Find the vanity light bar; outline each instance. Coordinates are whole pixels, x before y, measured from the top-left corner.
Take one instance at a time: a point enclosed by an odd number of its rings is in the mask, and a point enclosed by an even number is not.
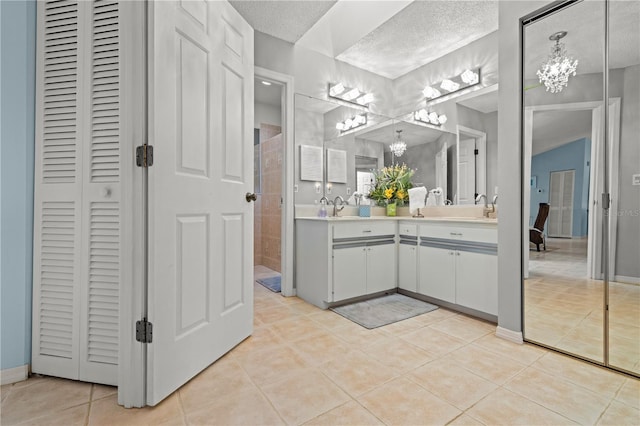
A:
[[[475,69],[467,69],[457,76],[445,79],[430,86],[426,86],[423,92],[424,95],[427,99],[427,103],[441,97],[446,96],[459,91],[473,86],[480,83],[480,68]]]
[[[373,94],[363,92],[356,88],[350,88],[341,83],[331,84],[328,85],[328,97],[359,105],[368,108],[369,104],[374,100]]]
[[[430,112],[425,109],[422,109],[414,112],[414,120],[428,124],[439,126],[445,124],[447,121],[447,117],[445,114],[439,115],[435,112]]]
[[[367,115],[363,113],[364,114],[358,114],[351,118],[349,118],[342,122],[338,122],[336,125],[336,129],[340,130],[342,134],[343,133],[361,126],[365,125],[367,122]]]

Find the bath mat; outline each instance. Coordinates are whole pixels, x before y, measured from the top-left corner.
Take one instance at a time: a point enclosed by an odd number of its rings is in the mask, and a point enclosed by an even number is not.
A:
[[[438,307],[420,300],[411,298],[398,293],[393,294],[369,300],[341,306],[333,308],[331,310],[348,319],[368,329],[372,329],[410,318],[437,309]]]
[[[274,292],[281,292],[281,276],[273,276],[275,277],[261,278],[256,280],[257,282],[270,290]]]

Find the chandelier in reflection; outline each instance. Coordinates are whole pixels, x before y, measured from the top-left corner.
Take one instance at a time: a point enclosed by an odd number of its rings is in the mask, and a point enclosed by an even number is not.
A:
[[[397,136],[397,138],[395,142],[390,145],[390,149],[392,153],[395,157],[399,157],[403,155],[406,150],[407,146],[406,143],[401,140],[401,136],[402,130],[396,130]]]
[[[536,73],[540,82],[544,84],[548,92],[555,93],[560,93],[568,83],[569,76],[575,76],[578,63],[578,61],[567,55],[564,44],[559,41],[568,34],[565,30],[550,35],[549,39],[556,42],[552,48],[548,59]]]

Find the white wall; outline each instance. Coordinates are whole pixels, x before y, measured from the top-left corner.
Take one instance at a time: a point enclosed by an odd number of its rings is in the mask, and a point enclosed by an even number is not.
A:
[[[260,124],[268,124],[272,125],[281,126],[282,117],[281,116],[281,108],[278,106],[270,105],[256,102],[254,105],[254,128],[260,129]]]

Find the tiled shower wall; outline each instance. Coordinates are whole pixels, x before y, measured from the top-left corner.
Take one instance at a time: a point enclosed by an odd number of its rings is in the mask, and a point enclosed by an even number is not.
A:
[[[281,273],[281,211],[282,159],[283,144],[280,126],[261,124],[260,131],[261,169],[262,174],[261,193],[256,204],[254,230],[255,239],[254,250],[254,263],[262,265]]]

